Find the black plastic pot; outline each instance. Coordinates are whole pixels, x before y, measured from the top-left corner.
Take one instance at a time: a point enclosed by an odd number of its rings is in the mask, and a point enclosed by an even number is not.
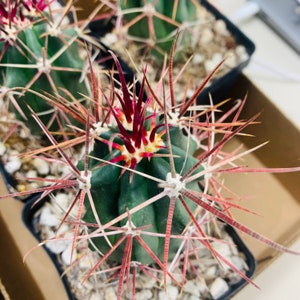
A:
[[[255,50],[255,44],[234,24],[225,16],[211,4],[205,0],[199,0],[202,6],[206,8],[209,12],[213,14],[217,20],[223,20],[225,23],[228,30],[234,38],[238,45],[244,46],[248,55],[248,59],[244,61],[234,68],[233,68],[224,75],[212,81],[211,85],[203,90],[197,100],[199,104],[209,104],[209,94],[211,94],[215,104],[225,99],[230,96],[231,90],[234,86],[239,75],[242,71],[249,63],[252,56]],[[101,37],[113,29],[114,18],[107,20],[103,20],[91,22],[89,29],[91,35],[97,38],[101,41]],[[99,57],[107,57],[103,65],[108,68],[111,68],[114,64],[107,51],[109,48],[104,45]],[[119,57],[124,72],[129,82],[133,82],[134,73],[126,63]]]
[[[26,203],[23,210],[22,217],[24,223],[28,229],[39,242],[41,242],[40,236],[37,227],[38,219],[34,217],[36,212],[44,205],[47,200],[46,198],[42,199],[35,205],[33,205],[38,198],[37,196]],[[248,266],[248,270],[245,275],[249,278],[253,277],[256,267],[256,263],[255,259],[253,255],[243,242],[237,233],[235,229],[226,224],[225,229],[231,237],[236,245],[239,251],[244,254],[246,262]],[[235,294],[244,286],[247,284],[247,280],[241,279],[240,281],[230,286],[230,288],[225,294],[215,300],[228,300]],[[44,246],[45,250],[48,254],[52,260],[57,270],[59,275],[61,275],[63,271],[62,268],[57,259],[57,256],[51,252],[49,250],[46,246]],[[76,300],[75,296],[72,293],[65,275],[62,280],[70,300]]]

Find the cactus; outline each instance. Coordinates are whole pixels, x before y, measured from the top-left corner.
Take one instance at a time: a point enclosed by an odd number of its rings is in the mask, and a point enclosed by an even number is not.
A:
[[[137,1],[120,1],[120,4],[124,25],[128,30],[128,35],[140,42],[142,41],[150,47],[150,52],[156,56],[154,57],[161,59],[170,52],[171,47],[175,36],[178,32],[180,35],[179,43],[177,44],[179,51],[177,52],[183,52],[191,49],[193,37],[189,28],[197,23],[197,5],[194,1],[184,0],[161,1],[145,0],[141,0]]]
[[[115,112],[115,116],[118,126],[110,128],[99,136],[100,141],[97,140],[91,157],[96,157],[90,161],[91,177],[90,187],[93,200],[98,214],[103,224],[108,223],[127,211],[140,205],[148,199],[157,195],[163,190],[153,179],[145,178],[143,174],[165,181],[174,179],[194,166],[198,161],[193,155],[196,148],[196,142],[191,140],[177,127],[170,127],[169,132],[171,144],[170,149],[175,159],[171,158],[168,151],[164,123],[155,113],[147,113],[147,102],[143,104],[141,96],[136,100],[124,97],[124,110],[132,106],[132,111],[123,118]],[[143,208],[131,216],[132,227],[150,226],[149,232],[166,233],[170,196],[166,195],[156,202]],[[172,234],[181,235],[191,218],[181,203],[177,203],[172,220]],[[154,235],[146,236],[142,235],[146,243],[159,259],[163,259],[165,239]],[[132,252],[132,259],[143,264],[153,263],[153,260],[141,245],[134,245]],[[103,254],[109,250],[109,244],[105,238],[94,238],[93,243]],[[177,252],[181,241],[173,239],[169,247],[169,259],[173,258]],[[88,206],[84,220],[91,224],[96,222],[93,212]],[[120,263],[124,249],[124,244],[110,258]],[[202,192],[197,179],[188,183],[186,187],[193,190]],[[108,165],[92,170],[99,163],[99,159],[116,163],[118,165]],[[196,204],[187,199],[186,203],[190,211],[195,211]],[[109,242],[113,245],[119,239],[118,235],[109,236]],[[125,218],[117,226],[126,227],[129,218]],[[171,172],[172,168],[170,160],[174,161],[175,178]],[[132,173],[128,170],[122,170],[122,166],[134,170],[138,173]],[[194,172],[199,172],[204,168],[200,166]],[[109,150],[111,146],[113,150],[111,154]]]
[[[174,61],[174,71],[184,88],[179,88],[176,94],[176,102],[180,98],[186,87],[187,95],[192,92],[192,87],[196,86],[208,76],[219,62],[225,59],[222,65],[206,87],[215,91],[214,86],[210,87],[217,79],[227,75],[229,71],[244,66],[248,61],[254,49],[252,45],[245,42],[238,30],[233,30],[232,24],[226,18],[222,18],[215,9],[208,1],[187,0],[160,1],[148,0],[130,1],[120,0],[115,8],[116,21],[114,30],[103,38],[103,42],[122,57],[132,69],[140,71],[146,63],[148,67],[147,77],[152,84],[159,83],[161,67],[170,57],[171,44],[176,41],[175,53],[172,57]],[[169,85],[168,78],[165,78],[165,86]],[[218,95],[212,95],[215,102]],[[198,100],[205,101],[203,95]]]
[[[37,92],[62,94],[64,90],[74,95],[87,94],[87,89],[85,81],[80,80],[85,63],[80,52],[84,49],[80,42],[78,30],[73,26],[68,26],[65,24],[66,18],[61,8],[52,8],[51,5],[54,1],[27,1],[25,0],[13,1],[6,0],[1,3],[1,38],[0,42],[1,62],[0,64],[1,70],[0,84],[3,90],[18,88],[21,89],[19,94],[11,104],[19,119],[27,119],[29,125],[35,134],[39,131],[31,115],[31,109],[37,113],[41,114],[42,121],[53,129],[57,129],[57,124],[51,127],[55,113],[50,105],[35,94],[27,91],[30,89]]]

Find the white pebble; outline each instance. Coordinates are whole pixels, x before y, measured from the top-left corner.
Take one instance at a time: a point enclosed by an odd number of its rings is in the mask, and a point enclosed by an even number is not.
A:
[[[215,266],[208,267],[206,271],[205,270],[205,275],[210,278],[216,277],[215,276],[217,271],[217,267],[214,265]]]
[[[218,64],[222,61],[223,57],[221,53],[214,53],[211,59],[208,59],[204,62],[204,66],[207,73],[211,73]]]
[[[142,277],[137,278],[136,283],[136,287],[142,289],[150,289],[154,287],[157,281],[154,277],[146,277],[140,276]]]
[[[71,240],[73,236],[72,232],[67,233],[69,232],[67,231],[70,231],[70,227],[66,224],[65,223],[61,225],[57,231],[56,235],[57,234],[58,235],[62,235],[63,233],[66,238],[70,238],[70,240]]]
[[[141,291],[136,293],[135,298],[138,299],[148,300],[149,299],[153,299],[153,295],[151,291],[152,290],[146,289],[145,289]]]
[[[198,53],[197,53],[193,56],[192,60],[192,64],[196,65],[201,64],[204,60],[205,59],[204,56]]]
[[[213,40],[214,36],[214,35],[211,29],[207,28],[205,28],[202,32],[200,38],[200,43],[205,45],[209,43]]]
[[[222,256],[227,256],[227,257],[232,255],[231,249],[229,244],[220,242],[214,242],[213,244],[213,248]]]
[[[62,177],[70,173],[70,167],[68,165],[64,165],[59,168],[59,169],[62,175],[61,174]]]
[[[67,209],[69,205],[69,198],[67,194],[63,193],[59,193],[55,196],[55,200],[58,205],[62,208],[66,210],[67,210]]]
[[[23,139],[27,139],[30,134],[29,130],[27,129],[22,128],[19,133],[19,136]]]
[[[108,46],[109,46],[118,42],[118,38],[116,34],[112,33],[108,33],[102,38],[102,42]]]
[[[53,238],[53,240],[50,240],[46,242],[46,245],[47,247],[52,253],[59,254],[66,250],[67,247],[69,243],[66,243],[66,241]]]
[[[244,259],[239,256],[232,256],[231,259],[232,264],[240,271],[248,270],[248,266]]]
[[[196,280],[197,288],[199,289],[200,293],[201,294],[205,294],[203,293],[207,292],[208,288],[205,280],[206,279],[200,278],[199,282],[198,280]]]
[[[236,255],[237,256],[239,255],[239,251],[236,245],[234,244],[233,243],[232,239],[228,239],[229,242],[231,243],[230,246],[231,251],[232,255]]]
[[[246,53],[247,53],[245,47],[241,45],[238,45],[235,50],[238,55],[242,55]]]
[[[236,54],[238,55],[240,63],[241,62],[246,61],[249,57],[249,56],[244,46],[240,45],[238,45],[235,50]]]
[[[44,177],[46,178],[44,179],[48,179],[52,180],[57,179],[57,177],[49,175]],[[48,186],[49,185],[49,181],[45,180],[43,183],[44,186]]]
[[[62,258],[62,260],[65,265],[69,265],[73,263],[77,258],[77,253],[76,248],[72,249],[72,244],[69,244],[65,250],[63,251],[61,256]]]
[[[84,270],[89,269],[91,269],[92,265],[93,267],[92,263],[93,263],[90,258],[89,256],[82,256],[79,261],[79,263],[80,269]]]
[[[29,178],[36,178],[37,176],[37,172],[34,170],[30,170],[26,173],[26,177]]]
[[[207,59],[204,63],[205,70],[207,74],[211,73],[214,69],[216,66],[216,64],[211,60]]]
[[[53,226],[58,226],[60,223],[59,219],[53,214],[51,212],[49,207],[45,206],[41,211],[40,218],[40,224],[52,227]]]
[[[228,35],[228,31],[226,26],[226,22],[225,24],[224,20],[219,19],[218,21],[217,19],[214,25],[214,30],[219,34],[223,36]]]
[[[66,250],[71,244],[72,242],[63,238],[55,238],[60,235],[58,231],[55,235],[53,231],[50,231],[48,234],[48,240],[46,244],[47,248],[52,252],[56,254],[59,254]],[[64,232],[66,230],[62,227],[64,227],[64,224],[60,227],[63,228],[62,232]]]
[[[0,156],[2,156],[6,151],[6,147],[4,143],[2,142],[0,142]]]
[[[94,285],[90,280],[86,280],[82,281],[83,280],[79,280],[75,283],[77,283],[76,286],[77,289],[89,291],[94,290]]]
[[[219,64],[222,60],[223,59],[223,55],[220,53],[217,52],[213,54],[212,59],[212,60],[215,64],[215,65]]]
[[[201,291],[201,287],[196,284],[195,282],[190,280],[191,281],[187,281],[183,288],[184,292],[188,293],[197,297],[200,297]]]
[[[39,182],[31,182],[30,185],[29,185],[32,190],[35,189],[39,188],[40,187],[38,183]]]
[[[101,296],[98,294],[100,293],[94,292],[93,291],[89,298],[89,300],[97,300],[101,299]]]
[[[166,287],[166,291],[163,290],[159,292],[159,300],[176,300],[178,297],[178,289],[174,286],[169,285]]]
[[[50,167],[49,169],[49,164],[44,160],[39,158],[35,158],[32,163],[35,168],[36,168],[37,172],[41,175],[47,175],[49,173]]]
[[[233,68],[238,64],[236,55],[235,55],[233,51],[228,51],[226,55],[225,65],[230,68]]]
[[[15,156],[11,157],[9,161],[5,164],[5,170],[10,174],[12,174],[19,170],[22,164],[21,159],[20,161],[19,157],[18,157]]]
[[[213,299],[217,299],[229,290],[229,287],[226,281],[223,279],[219,277],[215,279],[210,288],[210,292],[213,298]]]
[[[107,287],[105,290],[105,294],[104,299],[107,300],[117,300],[117,296],[113,288],[111,287]]]

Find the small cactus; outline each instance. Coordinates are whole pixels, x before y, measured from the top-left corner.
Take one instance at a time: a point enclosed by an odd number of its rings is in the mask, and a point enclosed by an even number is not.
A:
[[[125,22],[124,26],[128,26],[128,34],[139,41],[143,41],[150,46],[151,52],[153,54],[158,58],[162,59],[165,55],[169,53],[175,36],[178,32],[180,35],[180,43],[178,43],[178,47],[183,51],[191,48],[193,36],[189,29],[189,28],[197,23],[197,5],[194,1],[186,0],[159,1],[147,0],[132,1],[125,0],[127,1],[120,1],[121,10],[123,11],[122,17]]]
[[[27,120],[34,133],[39,132],[36,123],[32,119],[30,107],[33,111],[40,114],[44,123],[50,126],[54,121],[55,112],[47,102],[41,100],[39,96],[28,90],[32,90],[37,92],[61,94],[67,91],[74,95],[87,94],[87,89],[85,81],[80,81],[85,64],[85,60],[80,52],[84,49],[80,42],[79,31],[76,27],[66,24],[66,18],[62,7],[51,8],[54,1],[41,0],[37,1],[22,0],[16,1],[1,1],[0,7],[1,11],[0,28],[1,33],[0,44],[0,86],[3,91],[18,88],[19,93],[11,104],[19,119]]]
[[[149,226],[149,232],[165,234],[167,225],[170,199],[173,195],[171,191],[173,185],[180,185],[181,175],[186,173],[190,169],[199,161],[193,156],[197,146],[196,142],[189,137],[177,126],[166,127],[165,120],[151,110],[151,100],[142,103],[142,94],[136,100],[127,93],[123,93],[122,108],[112,107],[112,113],[117,124],[110,127],[101,134],[95,143],[90,162],[91,178],[90,185],[91,193],[97,213],[103,224],[109,223],[120,215],[142,204],[147,200],[160,194],[164,191],[166,195],[159,200],[145,207],[132,215],[130,221],[133,228]],[[189,214],[181,203],[176,203],[172,220],[172,226],[171,235],[181,235],[190,220]],[[149,247],[159,259],[163,259],[165,247],[165,238],[154,235],[141,235]],[[132,260],[138,261],[143,264],[153,263],[153,260],[141,245],[135,244],[132,250]],[[110,248],[109,242],[114,245],[120,237],[112,234],[108,239],[102,238],[93,238],[93,245],[105,254]],[[172,239],[168,255],[170,259],[174,257],[178,250],[181,240]],[[124,244],[109,258],[120,263],[124,249]],[[93,211],[88,207],[84,220],[92,224],[96,222]],[[186,188],[202,192],[197,179],[186,184]],[[192,213],[195,209],[197,204],[186,198],[186,205]],[[93,169],[99,164],[99,160],[114,163]],[[125,217],[117,226],[126,227],[129,220]],[[193,172],[200,172],[204,168],[200,166]],[[167,134],[167,130],[170,142],[170,147],[168,150]],[[166,187],[158,181],[167,182]]]
[[[115,8],[114,29],[102,38],[102,42],[123,58],[132,69],[141,72],[143,65],[148,64],[147,76],[151,85],[160,84],[162,65],[167,65],[173,42],[175,45],[173,58],[174,62],[173,69],[178,81],[183,87],[176,86],[176,103],[180,101],[184,92],[187,98],[192,94],[193,87],[197,86],[209,76],[218,64],[224,60],[213,78],[212,77],[205,87],[215,91],[212,96],[215,102],[221,100],[216,92],[221,86],[216,87],[218,79],[229,76],[230,72],[246,65],[254,49],[254,45],[243,38],[243,34],[233,27],[229,20],[219,15],[213,6],[207,1],[190,0],[156,1],[151,0],[129,1],[119,1]],[[207,89],[199,99],[204,102]],[[170,84],[167,77],[163,81],[166,87]]]

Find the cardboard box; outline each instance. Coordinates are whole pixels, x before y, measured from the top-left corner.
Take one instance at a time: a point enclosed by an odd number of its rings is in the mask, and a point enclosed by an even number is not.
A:
[[[68,299],[58,273],[49,257],[46,253],[43,248],[39,247],[29,254],[24,264],[23,259],[24,255],[38,244],[37,240],[33,237],[22,222],[21,217],[23,203],[17,200],[10,198],[0,200],[0,280],[1,282],[0,297],[2,292],[3,299],[17,300],[21,299],[40,300],[44,299],[49,300],[57,299],[61,300]],[[1,177],[0,182],[0,195],[8,194]]]
[[[109,9],[109,7],[103,4],[102,5],[100,8],[99,5],[101,2],[97,0],[87,0],[89,1],[83,0],[77,0],[76,2],[77,16],[79,20],[83,20],[88,18],[89,17],[91,13],[93,13],[96,8],[98,9],[98,14],[101,13],[106,13]],[[111,3],[116,3],[116,0],[110,0]],[[68,1],[64,1],[65,3]]]
[[[225,179],[228,186],[239,195],[246,198],[241,204],[257,213],[258,215],[251,214],[239,211],[233,211],[236,218],[256,231],[281,244],[288,247],[300,236],[300,172],[292,173],[270,174],[256,173],[228,175]],[[245,163],[251,167],[259,166],[272,168],[281,167],[291,167],[300,166],[300,149],[299,144],[300,132],[246,77],[242,75],[236,83],[236,88],[231,93],[233,99],[244,96],[248,92],[248,99],[241,118],[247,119],[261,112],[258,120],[261,124],[251,125],[243,131],[252,134],[254,137],[245,137],[234,140],[232,144],[244,142],[245,148],[251,148],[267,141],[269,143],[245,158]],[[257,275],[278,257],[281,253],[241,233],[241,236],[258,261],[257,270]]]
[[[23,255],[38,243],[30,234],[22,223],[21,218],[22,203],[10,198],[0,201],[0,240],[0,278],[11,299],[67,299],[64,289],[56,270],[44,251],[40,248],[29,255],[24,266],[22,259]],[[255,230],[284,245],[288,246],[300,236],[300,172],[284,174],[235,174],[226,176],[227,185],[238,194],[247,198],[241,204],[256,211],[259,215],[252,215],[244,212],[234,211],[235,217]],[[269,140],[269,144],[245,158],[245,163],[251,166],[286,167],[299,165],[300,152],[299,143],[300,133],[274,105],[245,77],[241,75],[236,84],[236,89],[230,92],[233,99],[243,97],[248,91],[248,100],[242,116],[246,119],[261,111],[260,124],[252,125],[244,131],[255,135],[255,137],[247,137],[235,140],[227,147],[233,147],[241,140],[245,145],[245,149]],[[242,234],[240,234],[258,261],[257,273],[259,273],[276,259],[280,253]],[[2,180],[0,180],[0,194],[5,194],[6,190]]]

